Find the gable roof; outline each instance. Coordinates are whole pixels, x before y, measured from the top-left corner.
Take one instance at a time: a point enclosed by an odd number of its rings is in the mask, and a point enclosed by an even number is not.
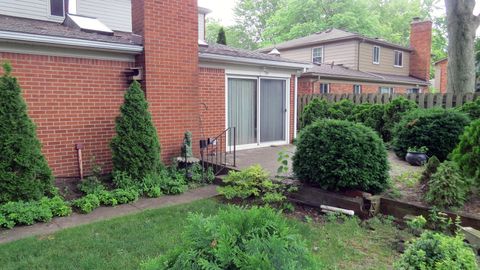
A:
[[[259,49],[258,51],[263,53],[268,52],[274,48],[281,50],[291,49],[323,44],[341,41],[354,40],[358,40],[393,48],[402,50],[407,51],[412,51],[411,48],[392,43],[381,39],[376,38],[372,38],[356,33],[334,28],[315,33],[311,35],[295,39],[281,43],[271,47],[263,48]]]
[[[315,76],[338,79],[356,81],[354,80],[362,81],[366,81],[383,83],[390,84],[388,83],[403,84],[412,84],[424,86],[429,85],[429,82],[410,76],[398,75],[384,74],[380,73],[366,72],[350,69],[341,65],[322,64],[320,65],[316,65],[310,69],[306,72],[302,74],[302,77]]]
[[[264,64],[268,64],[280,66],[281,65],[286,67],[305,68],[312,66],[310,63],[292,60],[273,55],[258,52],[235,48],[230,47],[225,45],[217,44],[212,43],[207,46],[199,46],[199,59],[222,60],[228,62],[243,62],[245,63],[249,61],[253,64],[261,65]]]

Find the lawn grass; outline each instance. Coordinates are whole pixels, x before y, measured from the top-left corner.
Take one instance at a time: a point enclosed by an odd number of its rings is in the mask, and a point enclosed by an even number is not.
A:
[[[174,247],[178,243],[183,225],[188,212],[200,212],[207,215],[216,213],[223,205],[213,199],[209,199],[188,204],[155,210],[146,211],[141,213],[64,230],[51,235],[39,237],[33,237],[2,245],[0,245],[0,269],[138,269],[139,264],[146,259],[157,256]],[[295,220],[291,220],[292,225],[296,226],[314,251],[315,256],[329,269],[387,269],[391,267],[392,262],[398,255],[391,246],[397,231],[393,226],[376,221],[371,227],[376,230],[367,229],[352,218],[342,222],[328,222],[324,224],[308,224]]]

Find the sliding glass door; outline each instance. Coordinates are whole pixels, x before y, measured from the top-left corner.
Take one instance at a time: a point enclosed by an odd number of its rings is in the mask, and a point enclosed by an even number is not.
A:
[[[255,146],[263,143],[282,142],[286,141],[287,105],[287,79],[255,78],[228,78],[227,117],[227,123],[229,127],[236,127],[237,145],[242,146],[250,145]]]

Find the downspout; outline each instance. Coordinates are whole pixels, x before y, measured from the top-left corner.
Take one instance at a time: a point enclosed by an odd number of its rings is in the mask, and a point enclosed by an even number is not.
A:
[[[77,155],[78,163],[79,168],[80,180],[83,180],[84,176],[83,167],[83,162],[82,151],[83,147],[84,147],[82,143],[77,143],[75,146],[77,151]]]
[[[297,138],[297,118],[298,110],[297,112],[298,102],[298,72],[296,73],[294,84],[294,138]]]

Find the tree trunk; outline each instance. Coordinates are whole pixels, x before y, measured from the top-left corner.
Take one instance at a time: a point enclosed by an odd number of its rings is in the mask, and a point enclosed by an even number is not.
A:
[[[447,18],[448,40],[448,64],[447,87],[447,92],[454,93],[466,93],[475,91],[475,64],[474,45],[476,30],[479,26],[480,20],[478,16],[473,15],[473,9],[475,5],[475,0],[445,0]]]

